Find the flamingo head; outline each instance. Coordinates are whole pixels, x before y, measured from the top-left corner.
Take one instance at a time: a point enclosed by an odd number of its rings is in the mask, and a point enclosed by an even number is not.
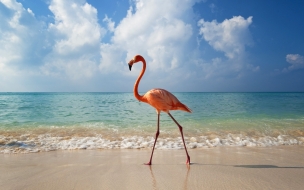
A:
[[[128,64],[129,66],[130,72],[131,70],[132,66],[134,63],[134,59],[133,59],[131,60],[130,60]]]
[[[132,59],[130,60],[128,64],[129,66],[130,72],[131,70],[131,69],[134,63],[136,63],[140,61],[142,61],[143,58],[141,57],[143,56],[137,55]]]

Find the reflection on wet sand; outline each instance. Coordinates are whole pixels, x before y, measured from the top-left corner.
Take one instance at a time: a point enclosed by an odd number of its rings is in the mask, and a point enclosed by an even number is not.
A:
[[[186,164],[186,174],[184,174],[185,178],[184,176],[183,184],[179,185],[181,186],[183,190],[187,190],[192,188],[188,188],[188,181],[189,181],[188,179],[190,171],[190,165]],[[148,166],[150,171],[152,181],[152,185],[153,189],[158,190],[156,189],[160,189],[158,183],[158,181],[157,181],[153,171],[153,165],[151,165]],[[181,172],[180,175],[183,175]],[[159,177],[158,180],[160,180]]]

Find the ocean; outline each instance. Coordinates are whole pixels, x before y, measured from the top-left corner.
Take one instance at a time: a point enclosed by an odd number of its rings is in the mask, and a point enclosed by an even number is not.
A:
[[[25,153],[64,150],[93,149],[134,149],[149,148],[153,146],[156,129],[157,117],[155,109],[149,105],[136,100],[132,93],[30,93],[0,93],[0,153]],[[193,113],[189,113],[181,111],[171,111],[172,115],[183,127],[187,147],[191,149],[202,148],[210,148],[220,146],[244,146],[248,147],[290,145],[304,145],[304,93],[185,93],[173,93],[180,101],[192,109]],[[178,128],[168,115],[162,112],[160,118],[160,134],[155,149],[184,149]]]

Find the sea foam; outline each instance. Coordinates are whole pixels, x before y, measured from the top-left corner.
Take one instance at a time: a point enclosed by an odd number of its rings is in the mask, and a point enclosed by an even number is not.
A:
[[[50,134],[44,134],[33,137],[25,134],[17,138],[12,136],[6,137],[0,135],[0,153],[8,154],[11,153],[32,153],[53,151],[60,150],[69,150],[92,149],[140,149],[151,148],[154,143],[154,137],[148,136],[147,137],[137,136],[122,137],[112,140],[107,139],[99,135],[92,137],[65,137],[53,136]],[[202,148],[211,148],[221,146],[236,146],[259,147],[287,145],[304,145],[304,137],[292,137],[288,135],[280,135],[276,137],[267,136],[259,137],[252,137],[244,136],[241,134],[227,134],[226,136],[211,138],[207,136],[185,137],[186,146],[191,149]],[[173,138],[169,137],[167,138],[158,138],[155,148],[158,149],[183,149],[184,147],[181,137],[175,137]]]

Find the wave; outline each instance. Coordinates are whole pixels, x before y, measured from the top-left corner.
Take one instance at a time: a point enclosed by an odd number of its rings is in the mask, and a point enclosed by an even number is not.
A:
[[[101,134],[96,134],[93,136],[62,136],[49,133],[39,134],[35,135],[31,134],[21,134],[13,136],[11,135],[0,135],[0,153],[5,154],[32,153],[53,151],[60,150],[98,149],[143,149],[152,147],[155,139],[151,136],[141,136],[137,135],[133,136],[119,136],[110,138],[102,136]],[[275,137],[271,136],[248,136],[241,134],[236,134],[229,133],[222,135],[200,135],[188,137],[185,137],[186,146],[191,149],[204,148],[211,148],[221,146],[233,146],[256,147],[278,146],[283,145],[304,145],[304,136],[294,136],[281,134]],[[168,136],[164,138],[158,138],[155,149],[184,149],[181,137]]]

